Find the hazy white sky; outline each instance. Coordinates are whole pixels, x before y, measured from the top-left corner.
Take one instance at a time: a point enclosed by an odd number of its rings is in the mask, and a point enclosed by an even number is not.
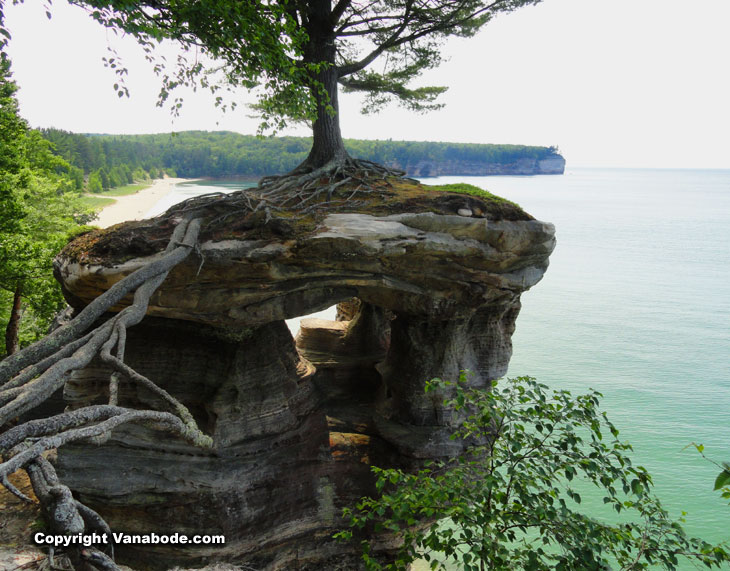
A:
[[[542,4],[497,18],[475,38],[450,41],[444,49],[450,60],[424,78],[427,83],[449,86],[443,110],[421,116],[394,105],[376,116],[360,115],[357,96],[341,96],[342,129],[345,137],[545,145],[558,145],[571,166],[601,166],[730,168],[730,0],[545,0]],[[154,107],[159,84],[133,39],[117,37],[91,20],[86,13],[59,0],[53,0],[53,19],[48,21],[41,1],[27,0],[22,6],[6,6],[6,22],[13,36],[10,51],[23,116],[35,127],[53,126],[76,132],[137,133],[223,129],[254,134],[257,124],[246,109],[222,115],[214,109],[209,94],[186,94],[181,117],[173,120],[169,111]],[[115,75],[101,63],[109,44],[118,50],[130,71],[131,99],[119,99],[112,88]],[[306,127],[288,133],[308,135]]]

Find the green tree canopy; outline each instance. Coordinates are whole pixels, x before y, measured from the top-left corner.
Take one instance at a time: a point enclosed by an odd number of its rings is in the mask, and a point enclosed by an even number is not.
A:
[[[5,353],[14,353],[21,343],[21,317],[25,313],[26,335],[28,342],[43,335],[49,321],[61,306],[62,298],[59,286],[52,277],[52,258],[61,248],[72,231],[90,217],[80,202],[70,165],[51,152],[51,145],[36,131],[31,131],[19,115],[15,93],[17,88],[11,77],[10,62],[5,53],[0,50],[0,322],[5,328]]]
[[[312,170],[333,162],[340,163],[348,158],[340,132],[338,112],[338,84],[351,91],[361,91],[367,95],[365,109],[372,112],[393,99],[414,110],[438,108],[436,97],[446,89],[438,86],[412,87],[410,83],[424,71],[442,63],[441,46],[449,36],[471,37],[495,16],[542,0],[372,0],[366,3],[353,0],[254,0],[246,3],[229,0],[144,0],[136,3],[125,0],[71,0],[104,26],[133,35],[146,50],[162,80],[160,104],[180,85],[205,86],[217,93],[219,105],[227,106],[222,90],[228,87],[260,88],[257,108],[263,119],[262,127],[280,127],[290,120],[313,120],[313,147],[301,169]],[[184,51],[175,64],[154,58],[157,46],[165,38],[179,43]],[[121,77],[116,87],[120,95],[127,93],[122,80],[127,71],[117,57],[108,57],[107,62]],[[173,110],[181,106],[180,99],[172,99]],[[377,71],[368,67],[380,58]]]
[[[0,127],[0,181],[0,236],[17,228],[22,212],[18,195],[14,192],[12,177],[20,171],[22,165],[21,158],[21,142],[27,126],[18,113],[18,107],[15,95],[17,88],[14,82],[10,81],[10,62],[5,53],[0,51]]]
[[[87,135],[70,133],[56,129],[42,129],[43,136],[52,142],[57,152],[76,168],[74,172],[82,170],[90,175],[87,187],[90,192],[101,191],[101,179],[97,169],[106,167],[111,178],[126,176],[126,182],[144,179],[152,168],[159,172],[173,170],[179,177],[202,177],[259,176],[282,174],[293,169],[305,159],[312,142],[310,137],[257,137],[222,131],[215,132],[195,131],[148,135]],[[424,162],[432,164],[437,174],[440,165],[451,161],[505,166],[525,160],[536,161],[558,156],[556,148],[516,145],[472,144],[435,142],[357,140],[344,139],[346,149],[351,155],[387,166],[397,166],[405,170]],[[84,158],[84,151],[93,147],[100,151],[92,162]]]

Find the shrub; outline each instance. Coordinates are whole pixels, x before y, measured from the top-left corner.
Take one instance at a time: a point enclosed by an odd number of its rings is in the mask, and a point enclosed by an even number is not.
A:
[[[393,562],[379,562],[368,540],[363,541],[363,558],[369,569],[406,569],[411,562],[422,557],[435,569],[443,566],[442,560],[456,561],[459,570],[509,569],[542,570],[677,568],[679,558],[687,558],[713,568],[730,561],[730,554],[719,546],[713,546],[700,539],[688,538],[679,522],[673,520],[651,492],[652,478],[642,466],[634,466],[629,456],[631,445],[618,439],[619,432],[599,408],[601,394],[594,391],[575,397],[565,390],[552,391],[526,376],[495,384],[491,391],[468,388],[464,373],[456,384],[434,379],[426,390],[449,390],[454,396],[446,402],[466,419],[452,437],[466,442],[465,453],[452,461],[432,463],[416,473],[374,468],[380,498],[363,498],[354,508],[344,511],[351,528],[336,535],[348,541],[368,531],[394,533],[404,541]],[[605,505],[620,515],[620,523],[590,516],[580,511],[581,491],[587,484],[600,490]]]

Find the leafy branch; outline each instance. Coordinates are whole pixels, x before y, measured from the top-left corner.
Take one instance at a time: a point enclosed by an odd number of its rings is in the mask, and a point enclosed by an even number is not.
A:
[[[374,468],[378,498],[362,498],[355,507],[344,511],[350,528],[336,535],[343,540],[361,539],[367,569],[405,569],[418,557],[429,561],[432,569],[444,568],[444,561],[455,561],[460,569],[479,571],[486,569],[618,569],[627,570],[652,568],[677,569],[680,557],[713,568],[730,562],[730,553],[723,547],[687,536],[680,523],[672,519],[651,491],[653,480],[645,468],[631,464],[631,445],[618,439],[619,432],[600,409],[600,392],[576,396],[565,390],[552,391],[527,376],[496,383],[490,390],[469,388],[465,372],[456,383],[434,379],[426,389],[452,395],[445,401],[463,420],[452,438],[463,440],[468,448],[459,458],[429,464],[414,474],[395,469]],[[618,514],[613,517],[592,517],[580,511],[581,490],[592,486],[601,491],[604,503]],[[401,544],[388,561],[381,561],[378,542]]]
[[[721,470],[715,480],[713,490],[716,491],[721,491],[721,497],[724,499],[730,499],[730,462],[725,462],[719,463],[706,456],[704,452],[704,446],[693,442],[688,446],[693,446],[702,457],[702,458],[711,463]]]

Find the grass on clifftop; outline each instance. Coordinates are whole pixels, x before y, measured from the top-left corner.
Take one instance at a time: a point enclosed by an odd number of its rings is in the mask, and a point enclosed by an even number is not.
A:
[[[509,204],[519,208],[521,208],[518,204],[491,193],[474,185],[466,183],[451,183],[453,184],[435,185],[428,185],[430,189],[441,191],[460,193],[474,196],[499,203]]]
[[[456,216],[461,209],[469,209],[475,219],[516,221],[526,221],[535,219],[516,204],[470,184],[424,185],[412,179],[393,177],[375,181],[370,189],[355,196],[361,183],[354,181],[338,187],[332,196],[320,191],[314,200],[301,208],[296,205],[277,208],[273,218],[264,208],[249,212],[250,200],[239,193],[231,193],[222,200],[205,197],[194,198],[175,206],[156,218],[142,221],[128,221],[104,230],[95,230],[78,237],[64,248],[63,255],[70,261],[108,265],[121,263],[129,259],[153,255],[164,248],[182,208],[190,209],[197,201],[196,214],[204,219],[200,240],[283,240],[298,239],[316,231],[329,214],[356,213],[377,216],[410,213],[430,213]]]

